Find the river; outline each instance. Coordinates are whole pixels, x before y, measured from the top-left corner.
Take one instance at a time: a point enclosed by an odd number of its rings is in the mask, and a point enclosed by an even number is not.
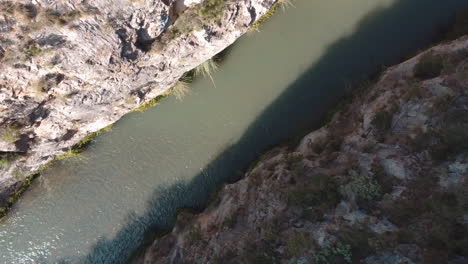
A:
[[[111,131],[98,137],[80,157],[59,162],[44,172],[0,223],[0,263],[12,264],[35,263],[125,263],[132,253],[143,244],[145,235],[169,226],[178,207],[203,208],[210,194],[223,182],[235,180],[261,152],[313,127],[344,93],[352,81],[373,73],[430,43],[438,26],[448,23],[455,11],[468,4],[466,0],[295,0],[294,6],[281,11],[261,27],[261,32],[242,37],[228,53],[219,70],[213,76],[216,86],[207,78],[196,79],[191,88],[191,93],[181,101],[171,98],[164,99],[158,106],[143,113],[131,113],[118,122]]]

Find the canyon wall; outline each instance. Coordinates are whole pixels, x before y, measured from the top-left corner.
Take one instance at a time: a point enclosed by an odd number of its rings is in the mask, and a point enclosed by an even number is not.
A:
[[[354,96],[336,112],[327,124],[305,136],[297,146],[278,147],[264,154],[239,182],[223,186],[205,212],[196,215],[186,212],[180,213],[171,233],[158,238],[134,263],[224,263],[364,263],[368,264],[397,263],[468,263],[468,198],[467,194],[468,178],[468,36],[436,46],[400,64],[386,69],[376,81],[365,82],[355,89]]]
[[[89,135],[110,125],[127,113],[170,91],[175,86],[182,75],[226,48],[245,32],[275,4],[276,0],[116,0],[38,0],[6,1],[0,2],[0,202],[0,215],[6,212],[7,208],[31,180],[31,176],[53,160],[73,153],[73,147],[82,145]]]

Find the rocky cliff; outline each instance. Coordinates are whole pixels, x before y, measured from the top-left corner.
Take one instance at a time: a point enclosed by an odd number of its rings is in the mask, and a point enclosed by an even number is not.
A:
[[[468,263],[468,35],[452,42],[436,46],[403,63],[385,70],[375,82],[363,84],[349,103],[345,104],[342,110],[335,113],[328,124],[304,137],[296,147],[278,147],[263,155],[256,164],[239,182],[224,186],[210,206],[202,214],[181,213],[172,232],[156,240],[135,263],[302,263],[365,263],[369,264],[422,263]]]
[[[8,1],[0,0],[0,215],[30,180],[30,176],[54,159],[68,152],[90,134],[110,125],[130,111],[169,91],[177,82],[182,75],[216,54],[232,43],[269,10],[276,0],[96,0],[20,0]]]

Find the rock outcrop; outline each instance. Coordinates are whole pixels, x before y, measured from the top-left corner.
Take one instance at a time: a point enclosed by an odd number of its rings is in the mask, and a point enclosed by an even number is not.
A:
[[[130,111],[165,93],[174,86],[182,75],[221,51],[236,40],[257,20],[269,10],[277,0],[96,0],[0,0],[0,210],[0,214],[4,211],[3,207],[12,202],[10,197],[29,181],[28,177],[59,156],[64,154],[88,135],[113,123]]]
[[[436,46],[411,59],[384,71],[375,83],[364,84],[361,91],[357,91],[352,101],[334,115],[328,124],[304,137],[297,147],[278,147],[263,155],[252,169],[239,182],[224,186],[217,195],[217,199],[202,214],[181,213],[172,232],[156,240],[135,263],[225,263],[365,263],[369,264],[398,263],[468,263],[468,151],[468,35],[452,42]]]

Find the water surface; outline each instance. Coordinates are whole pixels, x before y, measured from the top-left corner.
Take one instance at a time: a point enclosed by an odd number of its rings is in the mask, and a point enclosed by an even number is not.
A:
[[[170,223],[177,207],[203,207],[210,192],[221,183],[239,176],[242,170],[263,151],[314,125],[342,94],[351,81],[379,70],[383,66],[397,62],[401,57],[422,47],[430,41],[437,26],[448,22],[454,11],[467,4],[465,0],[331,0],[298,0],[285,12],[280,12],[265,24],[259,33],[244,37],[231,49],[220,70],[214,74],[215,88],[208,78],[197,80],[193,85],[191,93],[182,102],[169,97],[156,107],[145,112],[129,114],[115,125],[112,131],[99,137],[79,159],[72,159],[58,163],[46,171],[0,223],[0,263],[83,263],[122,263],[142,244],[145,232],[166,226]]]

